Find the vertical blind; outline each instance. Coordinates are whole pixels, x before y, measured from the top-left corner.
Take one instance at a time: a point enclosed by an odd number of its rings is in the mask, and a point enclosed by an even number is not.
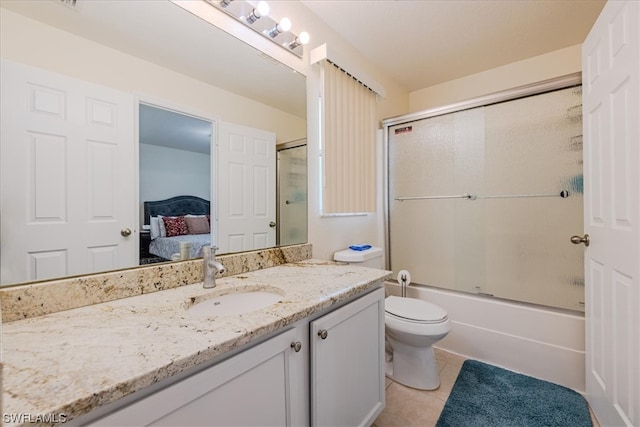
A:
[[[340,214],[374,212],[376,207],[376,94],[353,77],[326,59],[323,64],[323,140],[322,155],[323,175],[322,204],[323,214]]]

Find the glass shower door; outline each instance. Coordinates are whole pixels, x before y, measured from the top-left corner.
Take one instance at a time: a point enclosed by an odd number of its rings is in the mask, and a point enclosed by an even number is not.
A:
[[[582,202],[581,87],[573,87],[399,124],[388,127],[389,209],[388,223],[391,267],[395,272],[408,269],[414,283],[526,302],[583,311],[583,251],[569,242],[571,234],[580,234],[583,226]]]
[[[278,223],[277,245],[288,245],[306,243],[307,238],[307,145],[299,145],[294,147],[278,149],[278,204],[277,209]]]

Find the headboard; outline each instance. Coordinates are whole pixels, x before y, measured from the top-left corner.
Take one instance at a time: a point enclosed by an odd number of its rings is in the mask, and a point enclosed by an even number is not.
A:
[[[144,225],[150,224],[150,217],[159,215],[168,216],[178,216],[190,214],[199,215],[210,215],[210,202],[197,196],[192,196],[184,195],[173,197],[168,199],[156,201],[150,201],[144,202]]]

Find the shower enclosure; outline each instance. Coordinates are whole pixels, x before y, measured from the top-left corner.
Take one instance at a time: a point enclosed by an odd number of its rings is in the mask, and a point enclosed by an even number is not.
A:
[[[308,227],[307,222],[307,151],[306,139],[277,145],[277,152],[277,241],[277,245],[289,245],[307,242]]]
[[[390,268],[395,272],[408,269],[413,283],[584,312],[583,247],[572,244],[569,237],[583,233],[581,88],[578,75],[568,78],[468,103],[384,121],[388,168],[387,197],[387,232]]]

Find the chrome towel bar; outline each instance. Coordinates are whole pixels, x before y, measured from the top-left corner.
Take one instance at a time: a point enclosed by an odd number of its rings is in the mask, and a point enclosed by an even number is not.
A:
[[[545,197],[556,197],[567,198],[571,194],[566,189],[557,194],[525,194],[503,195],[493,195],[485,196],[466,193],[460,195],[438,196],[420,196],[400,197],[396,197],[394,200],[402,202],[408,200],[419,200],[442,199],[455,199],[460,198],[469,200],[482,199],[514,198],[522,198]]]

